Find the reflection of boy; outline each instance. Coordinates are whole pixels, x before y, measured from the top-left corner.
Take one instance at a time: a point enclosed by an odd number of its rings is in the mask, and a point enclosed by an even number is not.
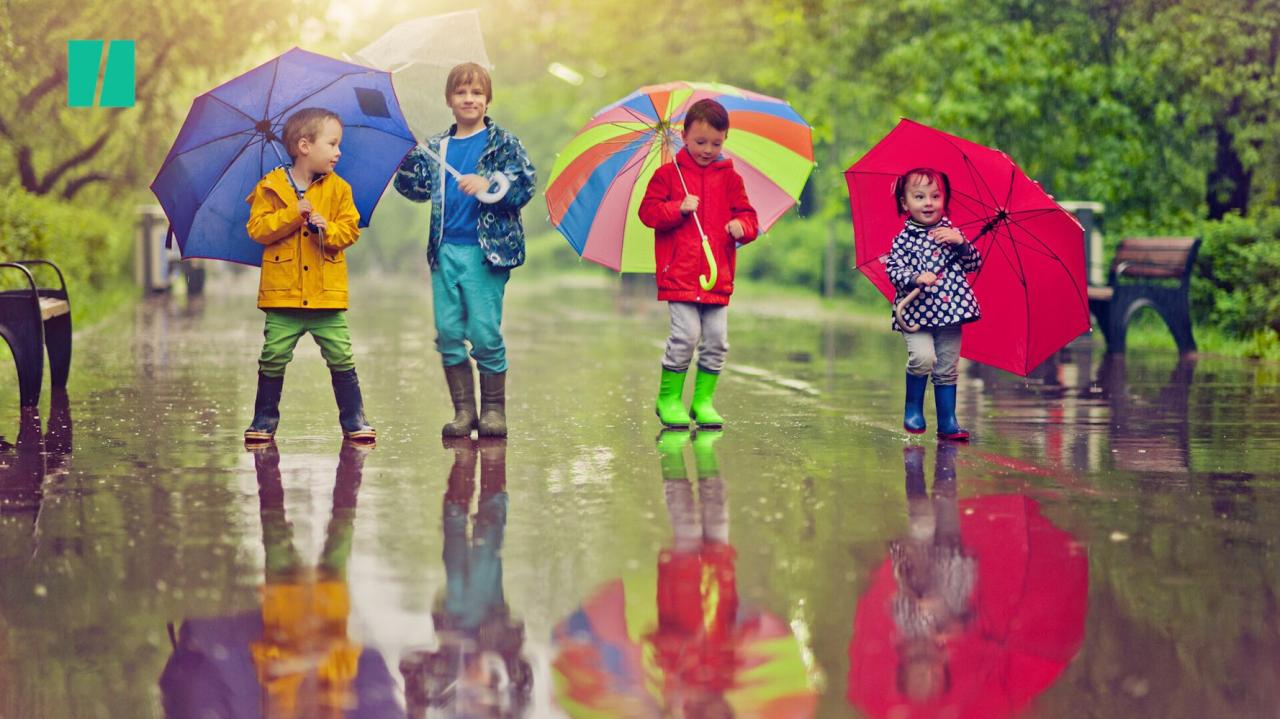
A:
[[[518,717],[526,710],[531,692],[532,668],[521,655],[524,641],[524,623],[512,619],[503,592],[501,555],[508,504],[505,473],[505,438],[450,438],[444,444],[455,451],[443,504],[444,560],[447,586],[432,615],[440,644],[438,650],[413,652],[401,661],[411,719],[425,716],[429,707],[446,708],[446,716],[471,717]],[[476,516],[468,517],[475,486],[475,468],[478,455],[480,466],[480,491]]]
[[[924,448],[919,446],[904,447],[904,461],[910,530],[906,539],[893,541],[889,548],[898,590],[892,601],[892,615],[900,636],[898,676],[898,689],[913,702],[925,701],[947,691],[950,685],[950,673],[945,644],[963,631],[971,615],[970,606],[977,573],[976,560],[966,553],[961,542],[954,463],[956,448],[941,442],[937,449],[933,498],[927,495],[923,468]]]
[[[357,492],[361,480],[365,449],[346,441],[341,451],[333,497],[333,506],[320,561],[315,569],[304,567],[293,542],[292,528],[285,516],[278,450],[273,443],[255,453],[255,467],[258,476],[264,548],[266,555],[266,580],[262,590],[262,637],[248,646],[264,696],[265,716],[269,718],[341,717],[358,702],[352,687],[361,667],[362,647],[346,637],[350,604],[345,568],[351,549]]]
[[[671,708],[679,707],[684,717],[725,717],[734,714],[724,694],[733,687],[738,662],[736,654],[738,607],[734,548],[729,544],[729,521],[725,489],[713,448],[721,433],[700,431],[693,441],[698,473],[698,502],[694,500],[692,484],[684,477],[682,443],[679,455],[660,444],[663,459],[664,491],[673,533],[672,547],[659,553],[657,594],[658,628],[647,637],[656,650],[656,659],[664,674],[666,695]],[[688,433],[668,433],[677,436]]]

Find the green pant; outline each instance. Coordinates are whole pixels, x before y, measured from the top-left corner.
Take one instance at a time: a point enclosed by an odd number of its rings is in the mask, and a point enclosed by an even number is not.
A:
[[[303,335],[309,332],[319,347],[322,355],[331,371],[336,372],[355,369],[350,333],[345,310],[267,309],[264,332],[265,339],[259,362],[260,372],[269,377],[284,377],[286,365],[291,361],[294,349]]]

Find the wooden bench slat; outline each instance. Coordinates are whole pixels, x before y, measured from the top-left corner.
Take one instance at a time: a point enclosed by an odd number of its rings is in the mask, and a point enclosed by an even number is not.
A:
[[[1093,300],[1110,301],[1114,295],[1114,289],[1108,286],[1089,286],[1087,290],[1088,299]]]
[[[46,297],[39,297],[39,303],[42,321],[46,321],[54,317],[69,313],[69,304],[66,300]]]

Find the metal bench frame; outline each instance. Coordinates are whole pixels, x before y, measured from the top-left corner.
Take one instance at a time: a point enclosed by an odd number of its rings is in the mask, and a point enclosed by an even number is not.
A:
[[[18,375],[21,407],[38,406],[42,386],[44,353],[47,346],[49,358],[52,387],[64,388],[68,380],[72,350],[72,325],[69,299],[64,276],[58,266],[48,260],[34,259],[0,263],[0,268],[18,269],[26,276],[28,288],[0,291],[0,337],[6,341],[14,357]],[[58,289],[39,287],[28,266],[47,265],[57,273],[60,285]]]
[[[1191,273],[1201,242],[1200,238],[1180,237],[1126,238],[1121,241],[1112,262],[1107,286],[1089,288],[1089,309],[1096,318],[1106,341],[1108,353],[1125,353],[1127,328],[1134,314],[1143,307],[1152,307],[1167,324],[1181,355],[1195,354],[1197,348],[1191,324],[1189,294]],[[1150,251],[1176,253],[1178,263],[1125,259],[1134,254],[1143,254],[1144,245],[1151,247]],[[1185,250],[1160,247],[1177,240],[1190,242]],[[1184,251],[1186,259],[1177,255]]]

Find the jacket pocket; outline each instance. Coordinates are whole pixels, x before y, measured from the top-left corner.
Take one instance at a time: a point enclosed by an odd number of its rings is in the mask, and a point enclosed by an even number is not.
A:
[[[264,291],[279,291],[292,289],[296,282],[298,273],[294,247],[290,246],[268,247],[263,256],[261,286]]]
[[[325,291],[339,291],[346,292],[348,288],[347,266],[345,260],[345,254],[340,252],[332,255],[326,252],[323,264],[322,286]]]

